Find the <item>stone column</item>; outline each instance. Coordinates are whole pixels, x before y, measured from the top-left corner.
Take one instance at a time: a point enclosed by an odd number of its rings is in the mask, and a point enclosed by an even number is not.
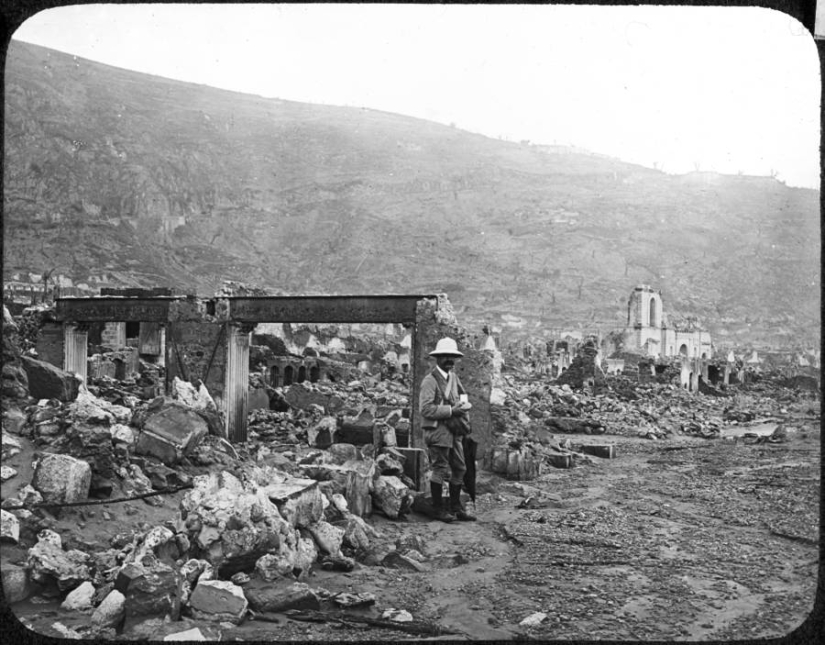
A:
[[[87,325],[71,323],[64,324],[64,370],[79,375],[85,385],[87,377],[87,365],[88,351],[87,346],[88,330]]]
[[[249,388],[249,358],[250,336],[255,325],[227,323],[227,363],[225,379],[224,408],[226,419],[226,431],[227,437],[233,444],[247,441],[247,423]]]

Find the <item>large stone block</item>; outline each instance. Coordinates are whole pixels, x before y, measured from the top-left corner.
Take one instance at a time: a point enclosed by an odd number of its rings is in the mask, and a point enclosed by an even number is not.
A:
[[[178,576],[172,568],[160,562],[155,562],[148,567],[140,563],[134,563],[125,564],[118,573],[115,582],[115,589],[124,595],[127,601],[126,606],[126,616],[137,616],[170,613],[173,608],[177,599]]]
[[[64,551],[61,546],[59,537],[45,530],[40,536],[38,541],[29,551],[26,564],[32,580],[40,584],[48,584],[55,581],[60,590],[67,591],[75,588],[85,581],[91,579],[91,572],[89,567],[90,556],[78,550]]]
[[[29,597],[33,592],[34,588],[30,581],[27,569],[7,562],[3,562],[0,572],[2,579],[2,586],[5,599],[9,603],[19,602]]]
[[[210,580],[208,581],[199,581],[189,600],[189,604],[193,618],[217,622],[229,622],[236,624],[241,622],[247,610],[248,604],[242,588],[229,581]]]
[[[98,629],[116,628],[123,619],[126,614],[126,601],[124,595],[116,590],[112,590],[104,599],[98,607],[93,612],[91,620],[93,626]]]
[[[388,518],[395,519],[409,512],[413,500],[413,496],[410,490],[398,477],[392,476],[380,476],[375,481],[375,486],[372,495],[374,505],[382,511]]]
[[[318,522],[323,516],[323,501],[318,482],[311,479],[290,478],[282,482],[271,484],[265,487],[266,494],[276,506],[281,516],[293,526],[299,528],[305,528]]]
[[[155,456],[168,465],[174,464],[197,447],[209,431],[208,423],[199,412],[177,401],[159,398],[152,402],[147,410],[137,417],[140,427],[135,446],[135,453]]]
[[[43,361],[38,360],[28,356],[22,356],[21,360],[27,376],[29,392],[31,396],[37,399],[57,399],[63,401],[73,401],[78,397],[80,381],[72,374]]]
[[[15,544],[19,542],[20,526],[18,518],[10,512],[0,509],[0,540],[10,542]]]
[[[331,555],[338,555],[340,552],[344,531],[324,521],[308,526],[308,530],[321,551]]]
[[[91,468],[87,462],[68,455],[54,454],[46,454],[39,459],[33,475],[32,486],[43,495],[44,501],[58,503],[83,501],[88,497],[92,475]]]
[[[332,482],[334,493],[340,493],[346,498],[349,509],[353,514],[363,517],[368,516],[372,510],[372,494],[375,471],[375,463],[371,460],[356,460],[347,462],[341,465],[331,464],[317,464],[301,466],[303,473],[307,476],[320,482]]]
[[[84,611],[92,608],[92,599],[95,593],[95,588],[91,581],[86,581],[68,594],[61,605],[61,609],[72,611]]]
[[[281,612],[292,609],[317,610],[321,608],[320,598],[306,583],[296,582],[289,584],[272,584],[261,581],[254,581],[248,585],[244,587],[244,592],[251,608],[257,612]]]

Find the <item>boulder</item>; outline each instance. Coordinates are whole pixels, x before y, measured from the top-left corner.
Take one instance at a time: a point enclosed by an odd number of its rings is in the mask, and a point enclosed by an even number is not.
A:
[[[224,471],[194,478],[194,488],[181,499],[181,511],[192,545],[193,554],[204,559],[214,566],[221,567],[221,575],[229,575],[245,568],[251,569],[262,555],[278,552],[286,543],[291,543],[293,553],[297,538],[292,525],[281,516],[277,507],[270,499],[262,482],[284,480],[288,477],[271,468],[253,468],[247,481],[242,483],[238,478]],[[240,568],[232,567],[233,563],[238,563]]]
[[[281,516],[293,526],[297,528],[305,528],[319,521],[323,516],[323,504],[321,491],[316,481],[309,479],[290,478],[281,482],[269,484],[265,489],[267,496],[276,506]]]
[[[230,622],[237,625],[243,620],[249,605],[242,588],[228,581],[209,580],[207,581],[199,581],[189,600],[189,606],[193,617],[197,619],[218,622]]]
[[[0,481],[6,481],[16,476],[18,471],[14,468],[8,466],[2,465],[4,466],[0,466]]]
[[[332,458],[332,462],[340,465],[351,460],[358,460],[360,455],[356,446],[348,443],[336,443],[331,445],[330,445],[327,451]]]
[[[292,575],[298,578],[304,577],[310,573],[312,566],[318,558],[318,547],[315,541],[311,536],[298,535],[293,564]]]
[[[116,629],[123,620],[126,615],[126,600],[123,594],[116,590],[112,590],[94,611],[91,618],[92,625],[96,630],[107,629]]]
[[[1,444],[2,450],[1,456],[2,460],[10,459],[21,452],[21,445],[20,440],[15,437],[4,432],[2,435],[2,440]]]
[[[68,594],[61,605],[61,609],[72,611],[84,611],[92,609],[92,599],[95,593],[95,588],[91,581],[86,581]]]
[[[362,518],[350,514],[347,518],[342,539],[343,544],[355,550],[367,550],[370,546],[370,539],[368,531]]]
[[[20,530],[20,526],[18,518],[12,513],[5,510],[0,510],[0,540],[6,542],[10,542],[15,544],[19,542]]]
[[[126,610],[126,616],[138,616],[170,613],[177,602],[178,576],[173,568],[147,557],[149,564],[142,562],[132,562],[122,566],[115,579],[115,590],[121,593],[127,599]]]
[[[29,575],[27,569],[11,563],[3,562],[0,572],[2,583],[3,595],[8,603],[18,602],[27,599],[33,592],[33,586],[30,581]]]
[[[8,432],[14,435],[19,435],[23,433],[27,422],[27,417],[25,413],[16,407],[3,411],[2,416],[2,429],[4,433]]]
[[[216,404],[203,382],[199,382],[198,387],[187,381],[183,381],[176,376],[173,381],[172,388],[172,398],[182,403],[198,413],[207,423],[210,433],[217,436],[225,436],[223,422]]]
[[[140,425],[134,449],[136,454],[149,455],[154,456],[167,465],[174,465],[185,455],[189,455],[209,432],[208,422],[197,411],[180,402],[162,397],[153,400],[147,409],[136,415],[135,421]]]
[[[31,579],[39,584],[48,584],[54,581],[61,591],[72,590],[83,582],[92,578],[89,566],[90,556],[78,550],[63,551],[59,536],[49,531],[42,531],[37,542],[29,551],[26,563]]]
[[[375,463],[371,460],[354,460],[341,465],[328,464],[301,466],[301,469],[306,476],[320,482],[333,482],[333,493],[343,494],[346,499],[350,512],[359,516],[368,516],[372,510],[372,502],[371,495],[375,470]]]
[[[377,456],[375,460],[376,466],[381,475],[388,476],[394,476],[399,477],[404,474],[404,467],[402,461],[396,458],[393,454],[383,453]]]
[[[103,425],[110,426],[117,423],[124,424],[128,423],[132,415],[132,411],[127,407],[113,404],[92,394],[86,387],[82,386],[76,399],[68,406],[67,414],[70,424],[83,423],[90,425]]]
[[[35,468],[31,486],[41,493],[45,502],[61,503],[82,501],[88,498],[92,475],[91,468],[87,462],[68,455],[56,454],[46,454],[39,459]]]
[[[75,375],[54,366],[49,363],[26,356],[22,356],[21,361],[27,377],[29,394],[36,399],[57,399],[61,401],[73,401],[78,397],[80,381]]]
[[[374,488],[372,495],[374,505],[379,509],[388,517],[392,519],[396,519],[400,516],[408,513],[412,504],[413,496],[409,489],[398,477],[392,476],[379,476],[375,481]]]
[[[307,527],[313,538],[321,551],[327,554],[333,555],[339,555],[344,534],[343,530],[324,521],[320,521],[315,524]]]
[[[396,550],[389,553],[385,556],[381,562],[382,565],[391,568],[419,572],[426,571],[427,567],[423,564],[409,555],[403,554]]]
[[[93,473],[106,478],[113,478],[116,467],[116,460],[110,427],[99,425],[90,425],[83,422],[72,423],[66,430],[65,434],[57,439],[52,445],[51,450],[72,456],[85,461],[91,466]]]
[[[316,610],[321,608],[320,598],[307,584],[299,582],[281,585],[265,583],[261,581],[254,581],[244,588],[244,592],[249,602],[249,606],[256,612],[281,612],[291,609]]]

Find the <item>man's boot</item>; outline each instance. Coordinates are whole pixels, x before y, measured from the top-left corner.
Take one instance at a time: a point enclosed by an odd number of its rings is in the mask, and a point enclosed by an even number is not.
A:
[[[450,483],[449,487],[450,491],[450,510],[458,521],[476,521],[476,517],[466,512],[461,503],[460,496],[462,488],[462,484],[456,484]]]
[[[448,512],[444,505],[442,497],[442,483],[431,482],[431,487],[432,503],[434,511],[434,518],[440,521],[449,523],[456,519],[454,515]]]

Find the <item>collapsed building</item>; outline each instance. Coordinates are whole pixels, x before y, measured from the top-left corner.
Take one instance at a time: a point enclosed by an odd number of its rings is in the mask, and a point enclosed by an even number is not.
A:
[[[630,351],[641,352],[649,356],[664,358],[678,356],[693,358],[710,359],[713,354],[710,333],[698,327],[692,320],[685,327],[679,327],[670,323],[664,310],[661,292],[655,291],[648,285],[637,285],[628,299],[628,311],[626,331],[626,348]]]

